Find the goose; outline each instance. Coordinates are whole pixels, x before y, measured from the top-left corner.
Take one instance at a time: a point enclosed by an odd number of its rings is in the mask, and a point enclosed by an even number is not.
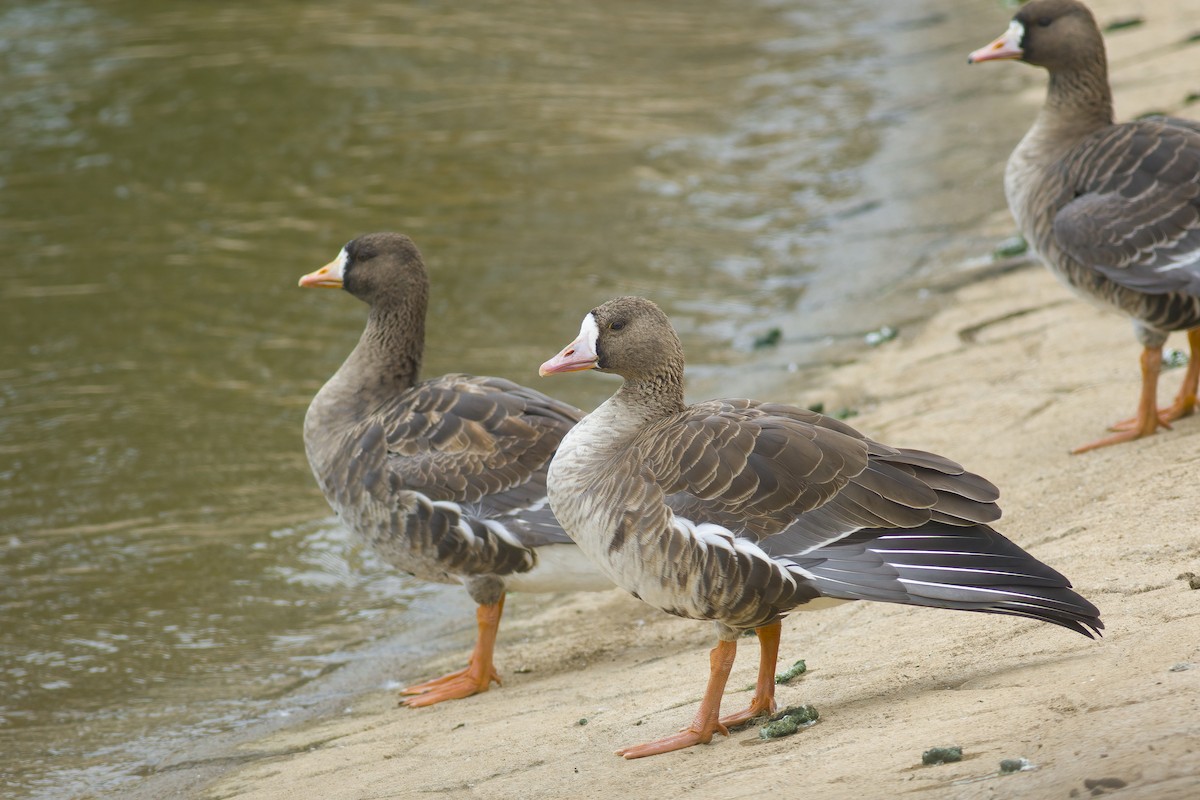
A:
[[[710,656],[710,677],[700,707],[688,728],[676,735],[616,751],[627,758],[639,758],[710,742],[714,735],[775,709],[774,680],[782,617],[793,608],[836,601],[868,600],[1026,617],[1059,625],[1087,636],[1098,636],[1103,626],[1095,606],[1070,589],[1069,581],[988,526],[1000,516],[997,487],[944,456],[877,443],[841,421],[791,405],[740,399],[684,404],[684,355],[680,341],[663,311],[647,298],[621,297],[602,304],[585,315],[578,338],[540,367],[541,375],[596,369],[623,377],[620,390],[566,434],[549,469],[549,504],[566,531],[614,583],[653,606],[680,617],[715,621],[718,641]],[[752,629],[758,635],[760,658],[755,693],[748,709],[721,718],[720,700],[735,657],[738,636]]]
[[[1136,416],[1111,426],[1115,433],[1075,448],[1075,454],[1147,436],[1194,412],[1200,375],[1200,122],[1171,117],[1153,117],[1117,124],[1114,119],[1103,37],[1089,8],[1074,0],[1033,0],[1020,8],[1004,34],[968,56],[969,63],[1015,58],[1046,69],[1050,75],[1045,104],[1007,162],[1004,183],[1009,208],[1025,238],[1058,279],[1085,298],[1130,317],[1143,349],[1140,360],[1142,386]],[[1191,358],[1174,404],[1158,409],[1156,396],[1164,342],[1171,331],[1186,331]]]
[[[493,650],[507,590],[529,591],[602,590],[612,586],[579,552],[546,506],[547,466],[565,434],[583,415],[577,408],[502,378],[452,374],[417,382],[422,360],[429,281],[420,252],[408,236],[377,232],[350,241],[329,264],[300,278],[300,287],[341,288],[370,306],[366,327],[351,354],[311,401],[304,420],[304,443],[309,464],[327,501],[350,530],[391,565],[426,581],[464,585],[477,605],[478,637],[467,668],[403,689],[403,706],[421,707],[482,692],[501,680],[493,665]]]

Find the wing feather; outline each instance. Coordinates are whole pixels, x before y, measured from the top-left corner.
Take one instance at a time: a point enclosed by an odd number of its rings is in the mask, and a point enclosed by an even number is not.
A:
[[[385,465],[400,488],[420,492],[431,499],[458,502],[470,515],[482,518],[510,517],[504,523],[522,541],[531,544],[570,541],[552,519],[543,519],[536,514],[546,501],[546,469],[563,436],[583,415],[574,407],[504,379],[451,374],[417,384],[374,418],[385,433],[388,455]],[[522,522],[521,513],[530,517]]]
[[[1064,191],[1069,192],[1053,222],[1053,241],[1069,257],[1127,288],[1153,294],[1173,292],[1200,293],[1200,128],[1177,119],[1153,118],[1110,128],[1089,139],[1059,165]]]
[[[998,519],[997,488],[949,459],[922,451],[891,448],[868,439],[841,422],[810,411],[789,406],[740,400],[699,403],[644,430],[637,441],[630,460],[645,464],[666,497],[666,503],[678,517],[715,523],[777,555],[806,552],[865,528],[911,528],[934,520],[963,526]]]

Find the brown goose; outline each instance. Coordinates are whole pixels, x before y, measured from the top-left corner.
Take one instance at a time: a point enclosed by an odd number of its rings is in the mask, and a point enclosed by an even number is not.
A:
[[[800,408],[751,400],[715,400],[688,406],[683,401],[684,354],[665,313],[647,299],[623,296],[587,313],[578,338],[540,368],[543,375],[589,369],[615,373],[625,379],[619,391],[566,435],[551,466],[548,487],[551,507],[569,534],[615,583],[669,614],[716,621],[719,641],[712,653],[709,684],[696,717],[681,734],[617,751],[631,759],[709,742],[714,734],[774,708],[774,677],[781,618],[789,610],[820,599],[870,600],[1029,617],[1092,636],[1103,627],[1096,608],[1069,588],[1070,582],[986,525],[1000,516],[995,486],[943,456],[876,443],[838,420]],[[721,695],[735,657],[738,634],[755,628],[760,642],[760,665],[754,700],[745,712],[719,717]]]
[[[405,706],[424,706],[485,691],[499,678],[493,666],[493,650],[506,590],[549,591],[611,588],[563,532],[546,503],[547,466],[565,433],[583,416],[578,409],[504,379],[451,374],[417,383],[423,352],[428,280],[420,254],[408,236],[379,232],[350,241],[330,264],[299,279],[302,287],[343,288],[370,306],[367,324],[356,348],[313,400],[305,417],[304,438],[309,463],[327,500],[348,527],[392,565],[427,581],[464,584],[477,605],[479,636],[467,668],[403,690]]]
[[[1142,389],[1136,416],[1112,426],[1118,433],[1078,447],[1076,453],[1149,435],[1195,410],[1200,366],[1200,123],[1171,117],[1156,117],[1114,125],[1103,38],[1089,9],[1074,0],[1033,0],[1020,9],[1003,35],[969,56],[969,63],[1014,58],[1047,69],[1050,75],[1046,104],[1007,162],[1005,188],[1009,207],[1025,237],[1055,275],[1080,294],[1132,318],[1143,352],[1141,357]],[[1156,395],[1162,347],[1171,331],[1186,330],[1192,356],[1181,388],[1172,406],[1158,410]]]

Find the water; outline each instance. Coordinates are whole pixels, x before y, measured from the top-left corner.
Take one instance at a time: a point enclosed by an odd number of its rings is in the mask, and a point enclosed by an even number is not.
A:
[[[698,394],[737,394],[810,363],[827,363],[882,321],[915,319],[927,310],[906,280],[936,262],[941,248],[1003,202],[947,179],[946,163],[982,186],[999,174],[999,154],[980,140],[1011,143],[1022,122],[973,130],[964,148],[961,118],[928,130],[917,121],[971,95],[980,109],[988,91],[945,88],[950,65],[992,33],[1003,13],[983,2],[971,14],[898,10],[876,0],[550,3],[545,1],[438,3],[195,3],[51,1],[0,5],[0,243],[5,258],[0,331],[0,788],[19,797],[112,792],[195,738],[229,731],[279,712],[282,701],[384,640],[399,669],[416,678],[424,631],[444,619],[470,627],[465,598],[397,576],[351,546],[315,487],[304,459],[299,429],[307,402],[356,341],[365,309],[344,293],[299,291],[294,284],[357,233],[393,229],[413,235],[434,276],[426,370],[490,373],[537,385],[536,366],[570,339],[587,309],[615,294],[644,293],[664,304],[684,336]],[[588,408],[612,390],[607,382],[579,380],[543,387]],[[754,338],[778,325],[784,347],[752,353]]]

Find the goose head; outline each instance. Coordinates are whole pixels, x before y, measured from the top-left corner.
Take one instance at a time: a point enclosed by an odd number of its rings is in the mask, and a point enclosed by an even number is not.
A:
[[[428,290],[428,277],[419,251],[410,238],[399,233],[374,233],[361,236],[347,243],[335,258],[323,267],[300,278],[298,286],[316,288],[341,288],[371,306],[386,305],[406,297],[425,296]]]
[[[1005,33],[987,45],[971,53],[968,58],[968,63],[1005,59],[1016,59],[1054,71],[1068,70],[1095,60],[1097,53],[1104,54],[1103,40],[1092,12],[1085,6],[1075,0],[1032,0],[1017,12]]]
[[[584,317],[578,337],[555,356],[542,364],[539,372],[542,376],[593,369],[618,375],[630,382],[641,382],[674,372],[682,374],[683,362],[682,346],[665,313],[652,301],[639,297],[628,296],[613,299],[593,309]]]

